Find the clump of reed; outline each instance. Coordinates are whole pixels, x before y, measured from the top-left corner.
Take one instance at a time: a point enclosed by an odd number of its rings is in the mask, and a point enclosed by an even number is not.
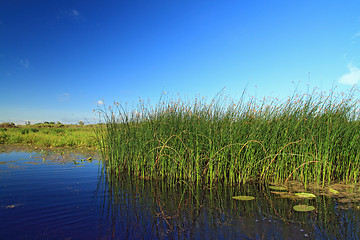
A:
[[[170,99],[165,94],[155,106],[141,100],[135,108],[129,111],[125,106],[117,103],[107,108],[99,109],[106,126],[97,129],[98,141],[107,169],[114,174],[127,174],[146,179],[166,179],[173,182],[184,180],[188,182],[210,186],[218,182],[232,185],[253,180],[264,182],[285,182],[291,179],[306,183],[311,182],[322,184],[338,181],[359,182],[360,158],[360,137],[359,102],[355,97],[358,93],[358,89],[352,89],[346,94],[331,91],[327,93],[314,91],[310,94],[295,93],[283,101],[272,98],[255,99],[244,95],[237,101],[231,100],[219,93],[211,102],[204,98],[195,98],[194,100]]]

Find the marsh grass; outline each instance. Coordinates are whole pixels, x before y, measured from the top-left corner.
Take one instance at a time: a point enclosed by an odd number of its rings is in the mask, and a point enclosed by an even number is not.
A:
[[[52,125],[46,124],[35,124],[33,125],[19,126],[8,128],[1,128],[0,135],[0,144],[19,144],[32,145],[40,147],[66,147],[89,148],[96,148],[98,145],[96,140],[96,136],[93,129],[93,126],[85,125],[86,126],[72,125],[62,125],[56,124]]]
[[[354,88],[347,93],[324,92],[318,93],[314,90],[311,94],[295,93],[284,101],[272,98],[255,99],[246,97],[245,92],[238,102],[228,98],[220,93],[210,101],[201,97],[185,101],[180,98],[174,100],[164,95],[154,107],[148,102],[140,100],[134,109],[128,110],[126,106],[118,103],[98,110],[105,122],[105,126],[97,129],[98,142],[107,168],[115,174],[128,174],[145,179],[166,179],[171,182],[182,180],[192,183],[202,184],[209,187],[219,182],[232,185],[254,180],[264,182],[284,182],[295,180],[305,183],[314,182],[321,184],[339,181],[355,183],[359,181],[360,159],[360,132],[359,111],[358,90]]]

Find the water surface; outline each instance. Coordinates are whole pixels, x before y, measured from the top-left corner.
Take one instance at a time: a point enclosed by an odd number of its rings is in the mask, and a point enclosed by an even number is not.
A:
[[[342,198],[319,195],[314,199],[303,199],[280,198],[264,186],[249,184],[230,188],[219,186],[212,189],[190,186],[185,182],[170,184],[163,181],[148,181],[123,177],[114,179],[103,172],[97,157],[89,153],[42,151],[17,151],[0,152],[0,239],[359,239],[359,204],[356,200],[346,201]],[[298,204],[306,204],[314,206],[315,210],[311,212],[296,212],[291,208]],[[250,195],[256,198],[251,201],[236,201],[231,198],[237,195]]]

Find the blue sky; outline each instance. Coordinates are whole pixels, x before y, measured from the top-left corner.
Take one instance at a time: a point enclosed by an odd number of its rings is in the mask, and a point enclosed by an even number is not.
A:
[[[163,92],[190,98],[200,95],[212,98],[222,89],[234,99],[239,98],[246,87],[248,95],[265,96],[284,98],[292,94],[297,84],[300,91],[317,87],[321,90],[328,90],[336,86],[336,91],[345,91],[360,81],[360,2],[356,0],[281,1],[277,0],[230,1],[144,0],[115,1],[79,0],[13,0],[0,2],[0,81],[1,85],[0,106],[0,122],[14,122],[22,125],[26,121],[33,123],[47,121],[58,121],[66,123],[75,123],[79,121],[96,121],[96,117],[92,112],[102,101],[109,105],[116,101],[134,104],[141,98],[156,103]]]

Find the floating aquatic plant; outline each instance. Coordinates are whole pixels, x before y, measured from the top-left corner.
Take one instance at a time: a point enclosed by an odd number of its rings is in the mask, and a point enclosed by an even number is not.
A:
[[[233,196],[232,198],[236,200],[246,201],[253,200],[256,198],[252,196]]]
[[[287,187],[281,186],[269,186],[269,189],[277,191],[286,191],[287,189]]]
[[[329,191],[333,194],[339,194],[339,191],[335,190],[336,189],[329,188]]]
[[[311,193],[295,193],[295,196],[303,198],[314,198],[317,196]]]
[[[316,208],[314,206],[304,205],[295,205],[293,208],[294,210],[300,212],[305,212],[312,211]]]

